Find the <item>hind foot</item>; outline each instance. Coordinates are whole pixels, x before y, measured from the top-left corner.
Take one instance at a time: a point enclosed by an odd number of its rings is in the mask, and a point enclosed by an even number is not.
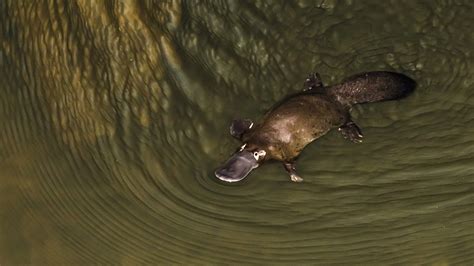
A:
[[[351,142],[358,143],[362,142],[363,135],[359,127],[353,121],[349,121],[338,129],[342,134],[344,138],[345,138],[351,141]]]
[[[319,88],[320,89],[324,88],[324,86],[323,84],[320,76],[319,73],[311,73],[307,78],[304,83],[303,87],[303,91],[305,91],[317,89]]]

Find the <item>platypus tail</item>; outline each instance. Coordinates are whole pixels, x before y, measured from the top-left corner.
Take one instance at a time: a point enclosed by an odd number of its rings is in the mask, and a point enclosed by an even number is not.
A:
[[[381,71],[377,71],[375,72],[368,72],[354,75],[345,79],[341,83],[328,88],[328,93],[334,97],[340,102],[346,105],[393,100],[402,98],[413,92],[416,86],[416,82],[412,79],[402,74],[393,72]]]

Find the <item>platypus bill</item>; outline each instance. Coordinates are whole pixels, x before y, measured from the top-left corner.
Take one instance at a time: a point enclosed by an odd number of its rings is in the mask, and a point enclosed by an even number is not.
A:
[[[281,161],[293,182],[300,182],[304,180],[296,173],[295,161],[305,146],[324,135],[331,129],[337,128],[346,139],[356,143],[361,142],[363,137],[362,132],[355,122],[351,120],[350,109],[355,104],[401,99],[411,93],[416,88],[416,81],[402,74],[393,72],[378,71],[358,74],[345,79],[341,83],[331,86],[325,87],[317,73],[310,74],[304,83],[303,91],[295,94],[290,95],[274,105],[264,116],[260,123],[254,124],[250,119],[234,120],[230,127],[230,134],[243,143],[243,144],[224,165],[215,171],[216,178],[228,182],[236,182],[242,180],[254,169],[266,161],[271,160]]]

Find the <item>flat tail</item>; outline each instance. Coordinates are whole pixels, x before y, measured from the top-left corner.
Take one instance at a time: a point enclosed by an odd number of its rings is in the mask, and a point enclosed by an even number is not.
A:
[[[382,71],[376,71],[357,74],[349,77],[339,84],[332,86],[328,88],[328,93],[345,105],[350,105],[400,99],[406,97],[414,91],[416,87],[416,82],[409,77],[403,74],[394,72]]]

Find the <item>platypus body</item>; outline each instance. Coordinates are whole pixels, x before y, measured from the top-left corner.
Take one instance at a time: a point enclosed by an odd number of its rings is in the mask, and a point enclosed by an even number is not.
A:
[[[230,127],[231,135],[244,143],[222,167],[215,171],[216,177],[227,182],[234,182],[242,180],[254,169],[267,160],[276,160],[282,162],[292,181],[299,182],[303,180],[296,172],[294,162],[305,146],[324,135],[332,129],[338,128],[344,137],[355,143],[361,142],[363,135],[358,126],[351,120],[350,109],[355,104],[392,100],[403,98],[412,92],[416,86],[415,81],[401,73],[378,71],[358,74],[345,79],[341,83],[331,86],[325,87],[317,73],[310,74],[304,83],[303,91],[295,94],[290,95],[274,105],[264,116],[260,123],[255,124],[249,119],[234,120]]]

